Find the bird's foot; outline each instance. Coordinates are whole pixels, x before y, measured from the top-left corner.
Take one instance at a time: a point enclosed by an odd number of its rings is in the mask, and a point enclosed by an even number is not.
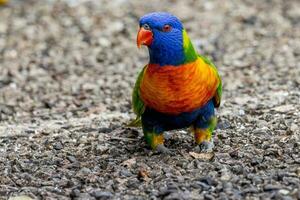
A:
[[[200,152],[206,153],[211,152],[213,151],[214,145],[213,141],[204,141],[199,144],[199,148]]]

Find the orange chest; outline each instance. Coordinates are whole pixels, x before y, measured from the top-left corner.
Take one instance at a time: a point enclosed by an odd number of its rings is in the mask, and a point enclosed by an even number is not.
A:
[[[200,59],[195,61],[195,62],[176,67],[172,66],[167,66],[161,67],[157,65],[153,65],[149,64],[146,69],[141,83],[140,90],[141,97],[145,105],[160,112],[170,114],[178,114],[184,112],[190,112],[202,106],[212,98],[217,87],[218,81],[214,71]]]

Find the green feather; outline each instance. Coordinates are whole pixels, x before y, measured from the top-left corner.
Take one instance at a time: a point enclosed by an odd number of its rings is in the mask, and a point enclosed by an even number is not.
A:
[[[136,81],[132,95],[132,102],[133,110],[136,115],[136,119],[132,121],[127,125],[131,127],[136,127],[141,126],[141,116],[145,110],[145,106],[143,101],[142,100],[140,96],[140,85],[144,75],[144,71],[145,71],[147,65],[146,65],[141,72],[140,72]]]
[[[194,61],[200,57],[203,61],[214,69],[215,73],[219,80],[219,83],[215,94],[213,98],[214,103],[215,107],[219,107],[220,105],[222,93],[222,81],[218,73],[218,71],[214,63],[204,56],[196,53],[196,52],[185,30],[183,30],[183,46],[185,57],[185,63],[193,62]]]
[[[183,44],[184,54],[185,58],[184,63],[187,63],[195,61],[198,57],[198,56],[185,30],[183,30]]]
[[[220,106],[222,94],[222,81],[218,73],[218,71],[216,67],[212,61],[206,57],[200,54],[198,56],[207,64],[212,67],[213,67],[216,74],[219,80],[219,83],[215,94],[213,98],[213,101],[216,108]]]

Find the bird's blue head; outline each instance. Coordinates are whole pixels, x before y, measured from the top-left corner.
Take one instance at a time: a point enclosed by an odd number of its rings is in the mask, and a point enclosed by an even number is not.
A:
[[[140,29],[137,36],[137,44],[139,48],[142,44],[148,46],[151,64],[158,64],[161,66],[170,65],[177,66],[183,64],[187,62],[185,47],[183,46],[190,46],[193,54],[195,54],[194,50],[180,20],[175,16],[169,13],[163,12],[153,12],[141,17],[140,22]],[[189,41],[183,41],[187,39]]]

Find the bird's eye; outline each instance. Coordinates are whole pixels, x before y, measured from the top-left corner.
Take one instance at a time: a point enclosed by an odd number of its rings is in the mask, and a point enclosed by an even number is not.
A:
[[[168,25],[164,25],[163,30],[163,32],[169,32],[171,30],[171,26],[167,24]]]
[[[149,25],[148,24],[145,24],[141,26],[146,30],[150,30],[151,29]]]

